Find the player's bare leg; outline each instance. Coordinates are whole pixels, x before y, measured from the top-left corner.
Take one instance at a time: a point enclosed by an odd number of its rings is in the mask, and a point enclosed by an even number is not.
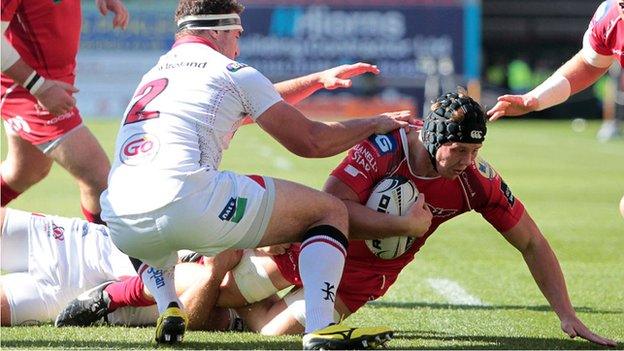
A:
[[[81,204],[84,213],[88,220],[101,223],[99,216],[101,210],[99,202],[100,194],[107,188],[107,179],[110,168],[110,163],[107,156],[95,137],[85,126],[81,126],[76,130],[72,131],[55,149],[50,152],[50,156],[71,174],[77,181],[80,192]]]
[[[0,325],[4,327],[5,326],[10,326],[11,324],[11,311],[6,294],[5,295],[4,289],[1,283],[0,284]]]
[[[281,299],[275,295],[266,299],[248,306],[236,308],[236,312],[244,321],[246,326],[252,331],[260,333],[267,336],[290,335],[300,334],[304,332],[304,327],[295,316],[295,314],[302,316],[305,312],[303,310],[302,305],[296,306],[288,306],[285,300]],[[344,318],[349,316],[350,312],[341,300],[337,297],[336,304],[336,311]],[[295,311],[299,308],[302,310]]]
[[[21,138],[15,134],[7,133],[8,150],[6,159],[2,163],[0,167],[0,172],[3,183],[11,189],[9,190],[18,194],[23,192],[46,177],[50,171],[53,161],[36,147]],[[5,199],[5,194],[3,194],[3,206],[7,205],[12,199]],[[4,185],[2,191],[5,192]]]
[[[263,238],[259,243],[259,247],[292,242],[302,242],[299,260],[299,271],[304,286],[306,323],[303,344],[304,349],[317,348],[368,348],[373,346],[374,339],[378,334],[393,335],[388,328],[374,328],[354,329],[339,325],[334,325],[334,305],[335,295],[342,275],[348,239],[348,215],[346,207],[340,200],[333,196],[290,181],[275,179],[275,200],[272,215]]]

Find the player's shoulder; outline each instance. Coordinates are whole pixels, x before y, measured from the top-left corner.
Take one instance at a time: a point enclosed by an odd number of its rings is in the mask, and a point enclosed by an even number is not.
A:
[[[479,156],[475,160],[461,175],[460,180],[469,189],[471,194],[477,198],[488,198],[490,193],[500,181],[500,176],[488,161]]]
[[[478,179],[483,182],[488,182],[493,180],[498,177],[500,177],[496,171],[491,165],[490,163],[480,156],[478,156],[473,163],[468,169],[468,172],[474,175]]]
[[[386,155],[395,154],[402,152],[402,146],[405,141],[400,132],[400,130],[396,130],[386,134],[373,134],[359,144],[361,146],[365,146],[373,151],[377,157],[381,157]]]
[[[219,69],[221,70],[234,81],[241,83],[253,84],[259,80],[266,80],[267,78],[260,72],[254,68],[244,63],[229,59],[225,58],[227,59],[219,63],[220,65]]]
[[[599,28],[605,26],[610,26],[613,20],[619,20],[620,18],[618,9],[618,5],[616,0],[606,0],[601,3],[597,8],[591,20],[590,24],[590,28]]]

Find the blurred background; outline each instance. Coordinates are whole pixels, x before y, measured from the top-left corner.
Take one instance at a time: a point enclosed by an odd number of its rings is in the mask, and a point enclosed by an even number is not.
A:
[[[506,93],[524,93],[539,84],[581,48],[583,34],[600,1],[582,0],[240,0],[247,7],[242,16],[245,32],[241,40],[241,55],[238,60],[257,68],[272,80],[277,81],[346,63],[364,61],[377,64],[383,72],[379,75],[359,78],[352,89],[318,94],[299,106],[310,116],[320,118],[367,116],[380,112],[408,108],[420,114],[440,92],[454,89],[459,85],[467,88],[470,94],[487,106],[493,106],[497,96]],[[172,44],[174,31],[173,15],[177,0],[125,0],[132,16],[127,31],[113,31],[110,18],[102,18],[90,0],[83,2],[85,12],[78,71],[79,106],[84,116],[120,118],[140,78]],[[623,80],[618,66],[591,88],[570,98],[568,103],[528,116],[543,119],[593,119],[622,117],[624,98],[621,89]],[[618,133],[601,138],[619,137]]]

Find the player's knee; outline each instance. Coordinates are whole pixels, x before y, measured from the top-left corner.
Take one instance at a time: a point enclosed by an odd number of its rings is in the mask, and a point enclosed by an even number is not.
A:
[[[325,216],[322,222],[325,224],[331,225],[339,230],[348,238],[348,211],[346,205],[342,201],[335,197],[330,195],[329,201],[327,203],[325,210]]]
[[[33,164],[17,163],[3,165],[2,170],[2,177],[14,190],[23,191],[44,179],[49,173],[53,164],[51,163],[31,163]]]

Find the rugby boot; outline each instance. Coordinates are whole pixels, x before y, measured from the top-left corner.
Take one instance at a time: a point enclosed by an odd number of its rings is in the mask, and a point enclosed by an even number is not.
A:
[[[188,318],[185,312],[181,310],[176,302],[171,302],[163,313],[159,317],[157,321],[155,338],[156,342],[161,344],[165,343],[172,344],[177,343],[182,341],[188,322]]]
[[[303,336],[303,350],[332,350],[343,349],[341,350],[354,349],[358,350],[365,349],[374,349],[381,346],[385,346],[386,342],[392,339],[394,333],[391,329],[384,327],[373,327],[353,328],[340,324],[332,324],[327,327],[308,333]]]
[[[106,323],[106,317],[109,312],[110,299],[108,294],[103,290],[109,285],[115,281],[108,281],[104,283],[84,292],[72,301],[60,312],[55,321],[55,327],[76,326],[82,327],[91,326],[102,320]]]

